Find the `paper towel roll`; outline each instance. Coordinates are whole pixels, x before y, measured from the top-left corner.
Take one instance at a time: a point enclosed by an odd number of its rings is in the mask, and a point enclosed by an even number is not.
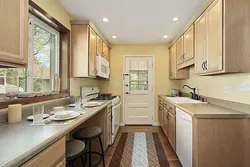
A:
[[[8,108],[8,123],[16,123],[21,122],[22,118],[22,104],[15,104],[13,105],[9,105]]]

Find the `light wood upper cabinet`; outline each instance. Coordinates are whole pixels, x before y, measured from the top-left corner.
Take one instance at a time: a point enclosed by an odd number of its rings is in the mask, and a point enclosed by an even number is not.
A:
[[[97,37],[97,56],[103,56],[103,43],[102,39],[98,36]]]
[[[28,0],[21,0],[17,1],[9,0],[1,0],[0,3],[0,25],[1,29],[0,34],[0,65],[14,67],[26,67],[28,60],[27,61],[28,53]]]
[[[203,74],[216,72],[221,71],[223,70],[223,66],[222,41],[223,36],[222,35],[222,0],[217,0],[213,2],[213,3],[207,10],[204,15],[203,15],[197,20],[195,24],[196,26],[196,60],[196,73],[199,74]]]
[[[95,34],[89,25],[76,24],[72,23],[71,26],[71,45],[72,71],[72,77],[95,77],[95,69],[96,61],[95,63],[96,47],[96,36]]]
[[[185,79],[189,78],[189,69],[187,68],[179,70],[177,68],[177,55],[176,50],[177,52],[176,45],[175,43],[169,50],[170,53],[169,68],[170,66],[169,71],[169,79]]]
[[[184,62],[184,49],[183,40],[183,36],[181,36],[179,40],[178,40],[176,44],[177,52],[177,65],[178,65]]]
[[[183,38],[184,36],[184,61],[187,61],[193,58],[194,58],[194,26],[192,25],[187,31],[184,35]]]
[[[96,73],[96,54],[97,50],[96,47],[97,41],[96,43],[97,37],[97,36],[93,29],[90,26],[89,31],[89,66],[88,64],[89,70],[89,76],[95,77]]]
[[[217,0],[208,8],[207,13],[207,60],[205,63],[205,67],[207,72],[214,72],[221,71],[222,69],[223,64],[222,60],[223,58],[222,51],[222,37],[223,39],[222,32],[222,21],[223,23],[222,16],[222,0]]]
[[[204,64],[206,60],[206,26],[206,15],[203,15],[196,21],[195,26],[195,56],[196,54],[195,61],[195,65],[196,73],[203,73],[205,69]]]
[[[103,43],[103,54],[104,58],[108,61],[110,60],[109,49],[105,43]]]

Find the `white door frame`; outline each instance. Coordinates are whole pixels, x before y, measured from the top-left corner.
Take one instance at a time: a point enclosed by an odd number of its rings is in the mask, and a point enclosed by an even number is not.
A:
[[[155,116],[155,55],[124,55],[123,58],[123,73],[122,75],[123,79],[123,85],[122,83],[123,89],[122,89],[123,91],[122,96],[123,100],[122,101],[123,103],[122,108],[123,112],[122,116],[123,114],[123,119],[121,125],[122,126],[126,125],[125,124],[125,84],[124,75],[123,75],[125,73],[125,66],[126,60],[125,62],[126,57],[152,57],[153,68],[152,69],[152,84],[153,94],[152,92],[153,96],[153,108],[152,113],[153,111],[152,116],[153,116],[152,125],[155,125],[155,118],[154,120]]]

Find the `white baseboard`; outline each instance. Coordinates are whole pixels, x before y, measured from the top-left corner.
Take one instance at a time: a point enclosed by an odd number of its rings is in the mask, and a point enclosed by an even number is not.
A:
[[[153,126],[160,126],[160,123],[159,122],[155,122],[154,121]]]
[[[120,126],[125,126],[125,124],[124,123],[120,123]]]

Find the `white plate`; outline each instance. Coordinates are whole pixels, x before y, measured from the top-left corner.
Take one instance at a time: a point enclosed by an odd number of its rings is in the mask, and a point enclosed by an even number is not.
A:
[[[100,105],[104,102],[88,102],[82,105],[85,107],[95,107]]]
[[[64,118],[59,118],[54,115],[49,117],[50,120],[59,121],[67,120],[75,118],[81,115],[80,114],[80,113],[75,112],[73,113],[72,114],[70,117]]]
[[[54,113],[55,117],[60,118],[67,118],[71,116],[73,112],[74,114],[74,111],[59,111],[61,112],[56,112]]]
[[[28,120],[32,121],[33,119],[33,115],[29,116],[28,115],[27,120]],[[51,115],[48,114],[43,114],[43,119],[47,118]]]

